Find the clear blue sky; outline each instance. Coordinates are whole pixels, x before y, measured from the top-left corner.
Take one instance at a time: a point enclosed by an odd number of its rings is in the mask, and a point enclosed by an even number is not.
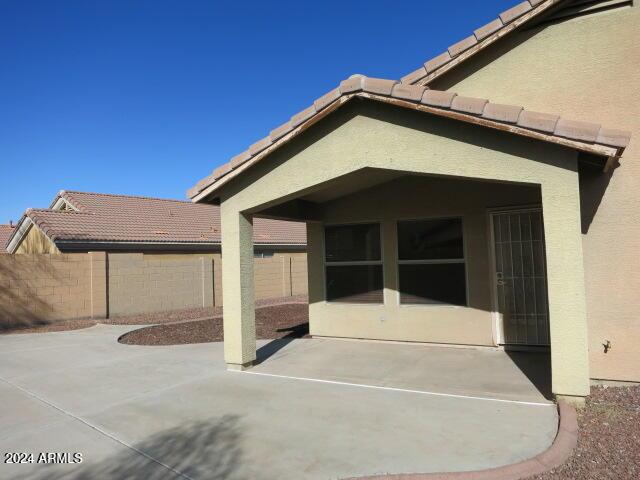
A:
[[[257,140],[354,72],[382,78],[400,78],[518,1],[514,0],[404,1],[179,1],[69,1],[0,0],[0,149],[1,183],[0,222],[17,221],[26,207],[46,207],[59,189],[131,194],[184,199],[186,190],[215,167]]]

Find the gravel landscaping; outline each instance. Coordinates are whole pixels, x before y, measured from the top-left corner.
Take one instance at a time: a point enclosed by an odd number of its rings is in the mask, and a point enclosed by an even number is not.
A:
[[[571,458],[563,465],[542,475],[531,477],[531,480],[596,480],[610,479],[623,480],[640,478],[640,386],[626,387],[607,387],[600,386],[592,388],[591,395],[587,400],[585,408],[578,412],[578,421],[579,427],[578,444]]]
[[[222,315],[209,318],[197,320],[168,323],[142,328],[125,334],[118,339],[120,343],[135,345],[171,345],[218,342],[223,340],[223,328]],[[297,338],[303,338],[308,337],[308,305],[304,303],[289,303],[277,305],[260,307],[256,309],[256,335],[258,339]]]
[[[101,320],[101,323],[117,325],[146,325],[170,323],[192,320],[202,320],[220,316],[223,310],[223,306],[214,306],[216,307],[186,309],[180,310],[137,314],[124,316],[116,316],[107,319]],[[292,297],[255,300],[255,304],[257,308],[262,306],[277,305],[292,303],[307,303],[307,295],[290,296]]]

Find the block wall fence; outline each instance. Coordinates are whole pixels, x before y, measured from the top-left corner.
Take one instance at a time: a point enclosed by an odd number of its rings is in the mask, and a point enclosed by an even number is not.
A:
[[[72,254],[40,254],[0,255],[0,330],[22,325],[32,325],[57,320],[83,318],[98,318],[163,311],[220,306],[222,302],[221,254],[156,254],[91,252]],[[272,257],[254,259],[256,300],[307,294],[307,269],[305,252],[290,253],[277,253]]]

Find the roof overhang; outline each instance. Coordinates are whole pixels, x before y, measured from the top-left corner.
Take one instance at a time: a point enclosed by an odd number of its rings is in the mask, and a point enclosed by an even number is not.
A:
[[[34,223],[27,215],[23,215],[15,228],[13,233],[10,238],[6,248],[7,252],[12,254],[16,251],[22,240],[27,233],[29,229]]]
[[[457,96],[449,92],[440,92],[416,85],[408,85],[389,80],[355,77],[342,82],[340,87],[321,97],[312,106],[293,116],[290,122],[275,130],[267,137],[253,145],[249,149],[215,170],[186,193],[195,202],[211,201],[216,198],[215,194],[227,183],[318,122],[354,98],[363,98],[462,122],[559,145],[579,151],[603,157],[603,168],[606,172],[615,166],[629,141],[629,133],[603,128],[596,124],[562,119],[558,116],[526,111],[521,107],[493,104],[483,99],[459,97],[462,101],[457,106],[453,99]],[[526,112],[527,117],[538,116],[547,119],[551,126],[532,126],[531,121],[523,121]],[[434,101],[433,95],[442,97],[451,96],[448,102]],[[286,134],[276,137],[274,133],[288,126],[290,127]],[[333,100],[323,105],[322,100],[331,95]],[[567,124],[575,126],[577,130],[566,129]],[[295,120],[302,115],[307,119],[301,122]],[[473,111],[473,105],[482,105],[477,110]],[[491,113],[487,112],[487,105],[491,106]],[[510,116],[507,112],[517,112]]]

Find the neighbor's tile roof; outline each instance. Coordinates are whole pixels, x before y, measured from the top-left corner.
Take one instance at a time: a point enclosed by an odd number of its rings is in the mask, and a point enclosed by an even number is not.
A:
[[[78,211],[55,211],[51,209],[28,209],[25,214],[53,241],[78,241],[168,243],[221,243],[220,215],[219,206],[200,204],[183,201],[131,196],[69,191],[62,191],[58,194],[74,207]],[[262,219],[254,219],[254,243],[259,244],[306,244],[306,226],[302,223]]]
[[[534,19],[538,18],[552,7],[567,1],[565,0],[526,0],[500,13],[498,17],[485,25],[476,29],[471,35],[452,45],[444,52],[426,61],[416,70],[401,78],[401,83],[428,85],[431,81],[456,65],[469,58],[501,38]]]
[[[606,128],[597,123],[565,119],[558,115],[525,110],[522,106],[492,103],[482,98],[459,96],[453,92],[432,90],[420,85],[412,85],[391,80],[355,75],[341,82],[339,86],[314,101],[312,105],[295,115],[287,122],[274,130],[267,136],[216,169],[187,192],[188,196],[196,201],[211,193],[227,180],[237,175],[325,115],[353,97],[361,97],[389,103],[467,122],[564,145],[581,150],[601,154],[605,150],[619,156],[630,140],[630,132]]]
[[[15,226],[7,224],[0,224],[0,253],[5,253],[6,249],[9,239],[15,230]]]

